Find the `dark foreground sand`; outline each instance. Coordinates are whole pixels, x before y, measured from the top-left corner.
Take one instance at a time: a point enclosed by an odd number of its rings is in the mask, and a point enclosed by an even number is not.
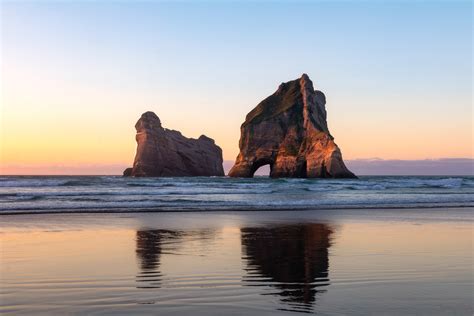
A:
[[[473,273],[472,207],[459,209],[323,210],[313,211],[173,213],[83,214],[1,215],[1,287],[0,312],[15,314],[56,314],[79,313],[89,314],[260,315],[291,314],[295,312],[308,312],[321,314],[389,315],[473,315]]]

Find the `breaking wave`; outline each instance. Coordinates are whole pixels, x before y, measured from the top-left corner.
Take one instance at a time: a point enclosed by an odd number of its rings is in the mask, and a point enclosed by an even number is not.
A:
[[[253,179],[240,179],[220,177],[172,178],[126,178],[118,176],[53,176],[49,177],[3,176],[0,180],[0,214],[31,212],[71,212],[101,210],[112,211],[169,210],[177,211],[182,210],[246,210],[346,208],[421,207],[435,207],[446,206],[469,207],[474,206],[474,177],[401,177],[397,176],[383,177],[362,177],[358,179],[272,179],[264,177],[257,177]]]

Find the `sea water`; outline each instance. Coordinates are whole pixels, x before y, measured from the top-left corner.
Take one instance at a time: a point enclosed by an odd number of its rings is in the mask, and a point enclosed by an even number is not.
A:
[[[418,208],[445,207],[474,207],[474,177],[446,176],[363,176],[358,179],[273,179],[266,177],[257,177],[249,179],[218,177],[168,178],[135,178],[116,176],[1,176],[0,181],[0,213],[6,214],[17,213],[84,212],[181,211],[254,210],[345,209],[350,208]]]

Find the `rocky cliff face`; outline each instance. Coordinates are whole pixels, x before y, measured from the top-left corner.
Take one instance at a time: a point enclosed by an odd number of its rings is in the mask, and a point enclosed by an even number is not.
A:
[[[140,177],[151,176],[162,177],[185,176],[224,176],[222,152],[221,148],[215,144],[214,140],[203,135],[196,139],[186,138],[180,132],[163,128],[157,115],[152,112],[145,112],[135,125],[137,131],[136,140],[138,145],[133,168],[129,168],[124,171],[124,176],[136,176]]]
[[[342,159],[341,151],[334,142],[327,125],[325,104],[326,102],[324,94],[320,91],[314,90],[312,82],[304,73],[300,79],[281,84],[276,92],[264,100],[248,114],[245,121],[241,127],[240,152],[233,167],[228,174],[232,177],[252,177],[254,173],[260,166],[270,164],[270,177],[335,178],[355,178],[354,174],[347,169]]]

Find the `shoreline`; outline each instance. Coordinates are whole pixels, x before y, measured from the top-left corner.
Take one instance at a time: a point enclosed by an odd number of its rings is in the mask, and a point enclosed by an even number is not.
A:
[[[412,210],[421,209],[425,210],[454,209],[467,209],[472,208],[474,211],[474,205],[420,205],[418,206],[360,206],[341,207],[337,206],[333,207],[321,207],[281,208],[226,208],[204,209],[194,209],[190,208],[186,209],[168,209],[164,208],[160,209],[154,208],[138,208],[135,210],[129,210],[124,208],[104,209],[90,209],[86,210],[80,209],[69,211],[63,211],[71,209],[63,209],[41,210],[36,211],[32,210],[4,211],[0,211],[0,216],[27,215],[62,214],[137,214],[144,213],[148,214],[153,213],[200,213],[207,214],[205,213],[248,212],[293,212],[330,211],[363,210]]]
[[[373,223],[389,223],[402,222],[420,225],[427,223],[471,225],[474,221],[473,213],[474,207],[447,207],[443,208],[395,208],[385,209],[381,208],[349,209],[327,209],[283,210],[245,211],[232,210],[210,211],[127,212],[86,212],[9,214],[3,217],[3,221],[0,221],[0,227],[4,232],[21,227],[43,227],[47,230],[57,226],[64,227],[68,230],[77,226],[81,229],[88,229],[94,227],[100,227],[105,228],[135,226],[136,223],[142,223],[138,226],[159,226],[165,229],[185,227],[189,225],[194,226],[218,225],[223,222],[245,222],[250,224],[256,222],[279,222],[283,221],[297,223],[325,222],[330,223],[358,222]]]

